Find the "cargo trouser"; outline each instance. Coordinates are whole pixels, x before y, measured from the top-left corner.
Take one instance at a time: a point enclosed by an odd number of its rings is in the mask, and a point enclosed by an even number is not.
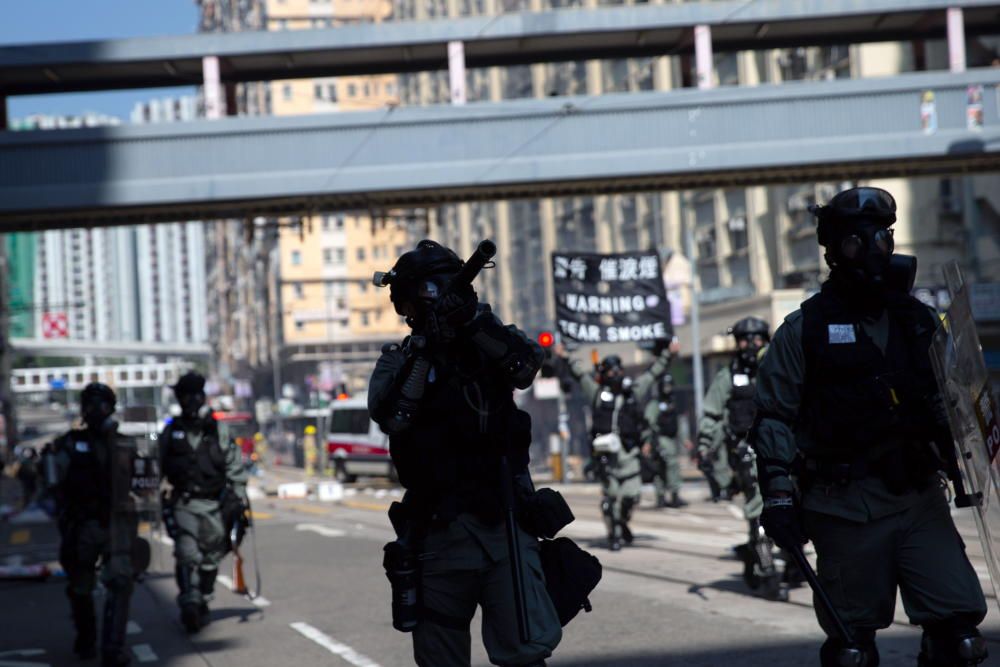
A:
[[[525,600],[529,619],[530,642],[520,643],[504,523],[488,527],[469,515],[462,515],[447,526],[431,530],[424,541],[421,555],[422,617],[412,637],[416,664],[421,667],[468,667],[471,662],[471,623],[477,606],[482,607],[482,638],[491,663],[498,665],[534,665],[550,656],[561,639],[561,628],[555,608],[545,588],[537,541],[522,531],[520,537],[524,575]]]
[[[663,498],[666,494],[680,491],[682,483],[680,464],[679,459],[680,453],[677,439],[664,436],[656,436],[654,444],[657,455],[661,462],[653,479],[657,498]]]
[[[806,531],[816,548],[819,579],[845,623],[859,630],[872,632],[888,627],[893,621],[897,587],[900,591],[905,611],[911,623],[921,626],[962,616],[977,624],[985,617],[987,607],[979,580],[965,553],[965,546],[954,525],[943,490],[934,486],[924,492],[914,504],[903,512],[861,523],[813,511],[805,511]],[[819,623],[828,636],[836,637],[832,623],[815,604]]]
[[[219,501],[210,499],[193,498],[186,501],[181,500],[173,507],[179,534],[175,536],[174,555],[178,567],[189,568],[196,578],[203,572],[213,573],[218,570],[219,564],[227,552],[224,529],[221,517]],[[195,580],[187,591],[182,591],[178,598],[178,605],[193,604],[197,605],[211,601],[211,594],[202,592],[199,581]]]

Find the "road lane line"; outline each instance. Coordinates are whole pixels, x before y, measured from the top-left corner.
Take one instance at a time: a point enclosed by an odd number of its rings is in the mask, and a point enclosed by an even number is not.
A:
[[[315,507],[310,505],[296,504],[294,505],[289,505],[288,509],[299,512],[318,515],[327,515],[331,513],[331,510],[321,507]]]
[[[330,652],[340,657],[355,667],[380,667],[380,665],[366,656],[357,652],[352,648],[330,637],[307,623],[301,622],[292,622],[290,627]]]
[[[732,505],[727,505],[727,508],[730,514],[734,517],[741,520],[745,519],[744,515],[742,511],[736,507]]]
[[[233,591],[234,587],[233,580],[228,576],[219,574],[216,578],[217,581],[222,584],[231,591]],[[272,604],[266,597],[258,596],[250,600],[251,603],[260,608],[268,607]]]
[[[348,500],[340,502],[342,506],[354,509],[377,511],[386,511],[390,505],[371,502]]]
[[[325,537],[342,537],[346,535],[345,531],[318,524],[307,523],[309,524],[298,524],[294,527],[296,531],[305,531],[314,532]]]
[[[154,662],[158,660],[158,656],[153,650],[150,644],[140,644],[132,646],[132,650],[138,661],[142,663]]]

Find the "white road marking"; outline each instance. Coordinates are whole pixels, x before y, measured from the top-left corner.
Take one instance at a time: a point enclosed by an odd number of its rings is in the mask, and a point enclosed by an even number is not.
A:
[[[258,596],[251,600],[251,603],[260,608],[268,607],[272,604],[266,597]],[[234,587],[233,580],[229,577],[221,574],[217,576],[216,580],[232,591]]]
[[[45,654],[45,649],[22,649],[0,652],[0,667],[52,667],[47,663],[42,663],[33,661],[11,660],[3,659],[9,657],[15,657],[20,658],[25,657],[40,656]]]
[[[688,513],[686,513],[682,510],[677,510],[676,514],[671,511],[670,516],[677,516],[691,523],[702,525],[708,523],[706,519],[702,517]]]
[[[318,524],[307,523],[309,524],[298,524],[294,527],[296,531],[307,531],[314,532],[326,537],[341,537],[346,535],[345,531]]]
[[[745,519],[743,511],[732,505],[727,505],[727,508],[731,515],[738,519],[742,520]]]
[[[132,646],[132,650],[138,661],[142,663],[154,662],[158,660],[158,656],[153,650],[150,644],[140,644]]]
[[[352,648],[330,637],[307,623],[301,622],[290,623],[290,627],[330,652],[340,657],[355,667],[380,667],[380,665],[366,656],[357,652]]]
[[[136,622],[131,620],[127,622],[126,633],[127,635],[131,635],[140,634],[142,630],[141,626]]]

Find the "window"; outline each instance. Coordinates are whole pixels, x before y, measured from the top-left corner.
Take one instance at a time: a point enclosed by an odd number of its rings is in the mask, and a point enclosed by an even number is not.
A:
[[[317,100],[322,100],[324,96],[324,87],[320,84],[314,84],[314,95]]]
[[[330,230],[331,225],[330,221],[330,217],[327,216],[322,218],[321,225],[322,231],[326,232]]]
[[[295,323],[295,330],[300,332],[305,330],[305,325],[304,321],[300,320],[296,320]]]
[[[291,101],[293,93],[291,84],[284,84],[282,87],[282,96],[285,101]]]
[[[357,250],[357,260],[360,261],[364,261],[366,256],[364,247],[358,247]]]
[[[334,251],[335,262],[339,264],[344,263],[345,259],[345,248],[335,248]]]
[[[337,89],[335,84],[329,84],[327,87],[327,96],[330,102],[337,102]]]
[[[291,264],[294,266],[299,266],[302,262],[301,251],[297,250],[292,250],[291,255]]]
[[[360,315],[361,325],[365,327],[369,326],[369,314],[366,312],[361,312]]]
[[[363,408],[340,409],[336,408],[332,410],[329,431],[338,434],[368,434],[370,429],[370,419],[367,409]]]
[[[293,288],[294,295],[296,299],[304,299],[305,295],[304,294],[304,288],[302,283],[296,282],[292,284]]]
[[[354,83],[350,83],[347,87],[347,97],[355,97],[357,93],[357,88]]]
[[[329,248],[323,249],[323,261],[324,265],[333,265],[333,250]]]

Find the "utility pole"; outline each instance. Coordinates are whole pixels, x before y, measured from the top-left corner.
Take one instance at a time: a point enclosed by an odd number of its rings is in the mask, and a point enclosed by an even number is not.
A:
[[[17,437],[16,418],[14,399],[11,382],[12,356],[12,349],[10,345],[10,322],[9,289],[8,283],[9,271],[6,244],[6,238],[0,234],[0,409],[4,418],[6,442],[6,449],[0,452],[0,457],[6,459],[15,446]]]

